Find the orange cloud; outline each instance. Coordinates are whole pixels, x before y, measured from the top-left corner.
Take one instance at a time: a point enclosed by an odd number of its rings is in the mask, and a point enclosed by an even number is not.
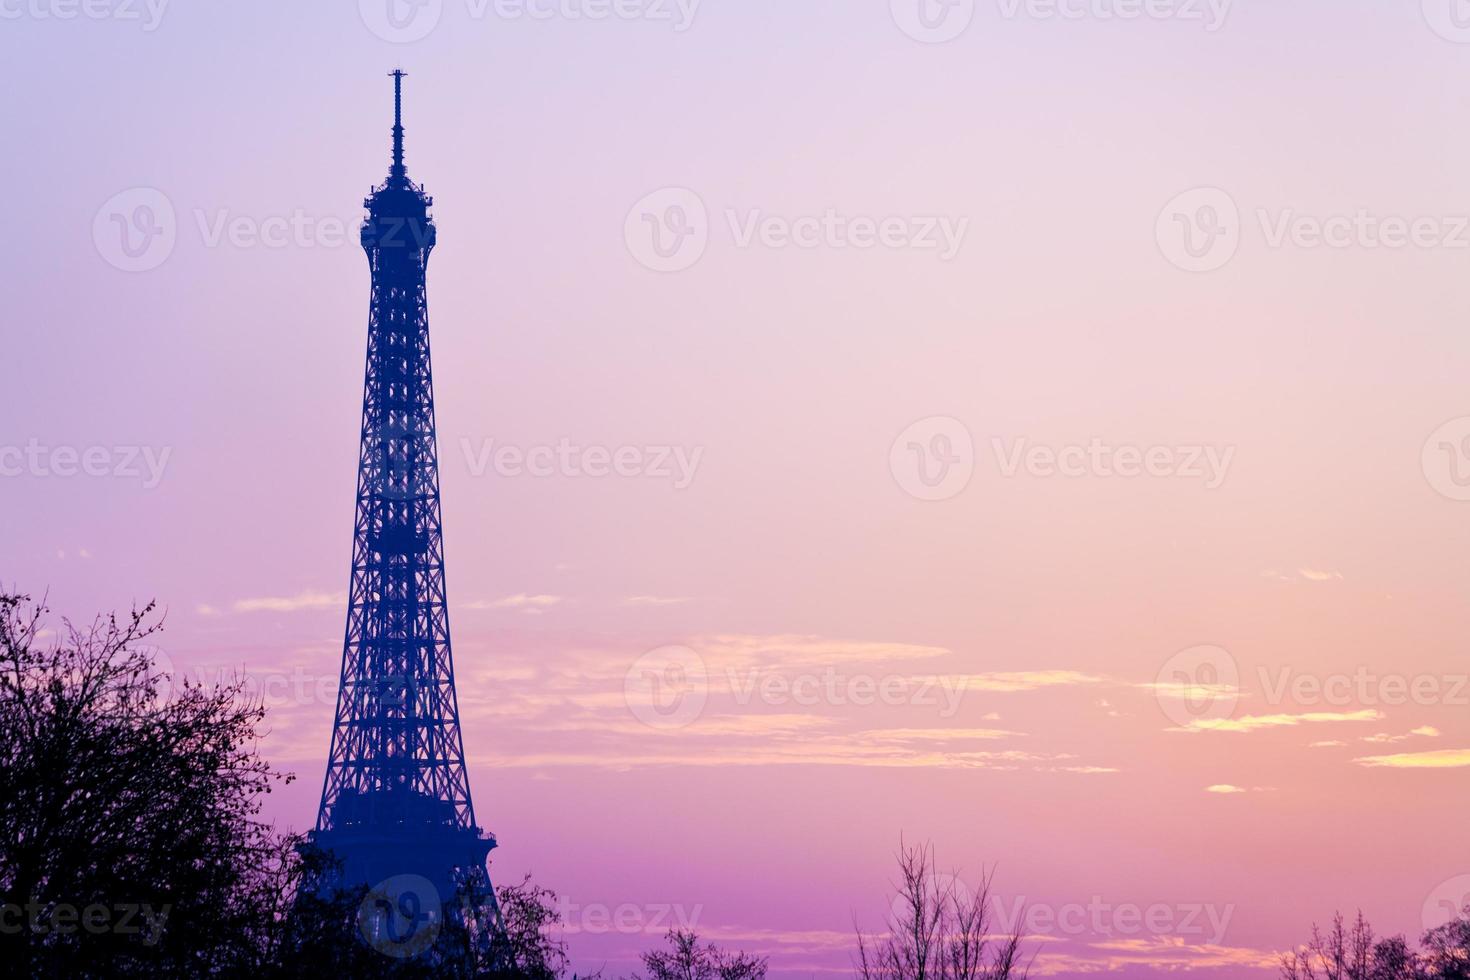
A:
[[[1251,732],[1258,730],[1307,724],[1350,722],[1365,722],[1382,720],[1385,716],[1375,708],[1351,712],[1310,712],[1295,714],[1284,713],[1271,715],[1247,716],[1231,719],[1197,719],[1170,731],[1202,731]]]
[[[1460,768],[1470,766],[1470,749],[1444,749],[1423,752],[1361,757],[1353,761],[1366,767],[1419,769],[1440,768]]]

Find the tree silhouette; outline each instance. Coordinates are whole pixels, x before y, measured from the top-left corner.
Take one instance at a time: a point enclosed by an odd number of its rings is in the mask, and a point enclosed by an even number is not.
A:
[[[767,971],[767,960],[740,952],[729,952],[711,943],[701,944],[695,931],[674,929],[665,935],[669,950],[656,950],[643,953],[641,958],[651,980],[763,980]]]
[[[258,816],[260,800],[281,779],[253,749],[262,707],[246,698],[240,686],[211,689],[168,682],[139,644],[159,629],[151,604],[125,618],[101,617],[84,629],[65,623],[61,638],[44,647],[38,643],[45,607],[17,594],[0,596],[0,902],[8,912],[0,936],[12,961],[36,976],[184,976],[224,972],[254,961],[273,924],[258,914],[281,868],[280,843]]]
[[[1420,950],[1413,950],[1403,936],[1375,939],[1372,929],[1360,911],[1349,927],[1340,912],[1334,916],[1332,927],[1324,934],[1314,923],[1309,942],[1281,958],[1281,980],[1470,980],[1470,904],[1458,918],[1422,934]]]
[[[297,980],[352,977],[356,980],[560,980],[570,965],[553,892],[526,880],[496,889],[505,929],[488,947],[474,939],[452,913],[460,896],[447,903],[440,930],[420,956],[393,958],[362,939],[360,925],[372,898],[366,886],[323,894],[315,883],[332,879],[331,858],[297,835],[281,834],[259,817],[263,797],[291,776],[275,772],[255,750],[264,708],[247,694],[243,680],[207,687],[164,674],[146,643],[162,626],[151,604],[124,617],[100,617],[83,629],[64,621],[60,637],[43,644],[46,608],[24,596],[0,593],[0,972],[36,977],[202,977]],[[691,933],[670,952],[644,958],[650,970],[690,970],[666,975],[700,980],[762,980],[765,961],[696,944]]]
[[[978,891],[971,893],[960,885],[958,875],[937,875],[932,846],[901,846],[898,858],[900,879],[885,933],[874,936],[858,933],[858,976],[867,980],[1024,980],[1028,971],[1020,961],[1020,929],[995,941],[990,936],[991,875],[982,877]]]
[[[1470,905],[1466,905],[1459,917],[1437,928],[1428,931],[1421,938],[1420,965],[1424,976],[1430,980],[1470,980]]]

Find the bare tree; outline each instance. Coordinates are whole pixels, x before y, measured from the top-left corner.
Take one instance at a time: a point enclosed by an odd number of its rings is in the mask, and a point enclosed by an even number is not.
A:
[[[958,875],[938,875],[932,846],[928,844],[920,846],[902,845],[898,857],[900,879],[885,933],[869,937],[858,930],[858,974],[865,980],[1025,980],[1028,970],[1021,962],[1021,936],[1019,928],[1005,935],[992,936],[990,916],[993,872],[982,875],[978,889],[972,892],[960,886]]]
[[[1314,924],[1309,942],[1300,949],[1286,954],[1282,962],[1282,980],[1372,980],[1374,938],[1372,930],[1360,911],[1349,928],[1340,912],[1335,915],[1331,929],[1325,934]]]
[[[1422,938],[1419,959],[1423,976],[1429,980],[1470,980],[1470,905],[1466,905],[1459,917],[1435,929],[1426,932]]]
[[[1457,919],[1422,934],[1421,949],[1415,951],[1402,935],[1375,940],[1371,927],[1360,912],[1349,927],[1341,914],[1335,916],[1330,930],[1324,933],[1314,924],[1309,942],[1284,956],[1281,965],[1281,980],[1470,980],[1470,905]]]
[[[665,936],[670,949],[645,952],[641,957],[651,980],[764,980],[768,965],[766,959],[741,952],[729,952],[711,943],[701,944],[695,932],[675,929]]]
[[[505,930],[495,939],[485,973],[489,977],[524,978],[528,980],[554,980],[564,975],[569,962],[565,942],[551,935],[550,931],[562,923],[556,907],[556,893],[536,885],[528,873],[519,884],[500,886],[496,892]]]

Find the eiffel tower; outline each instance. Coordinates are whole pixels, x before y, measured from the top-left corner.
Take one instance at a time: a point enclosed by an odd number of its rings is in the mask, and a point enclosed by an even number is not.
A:
[[[340,872],[322,888],[369,887],[386,893],[391,905],[400,904],[406,892],[436,927],[446,904],[485,943],[502,928],[487,870],[487,857],[497,840],[477,825],[466,768],[455,685],[446,594],[425,274],[437,231],[428,212],[433,199],[406,175],[402,122],[402,71],[394,71],[394,119],[390,175],[367,199],[361,238],[372,277],[350,587],[339,695],[313,844],[341,861]],[[376,927],[359,921],[369,942]]]

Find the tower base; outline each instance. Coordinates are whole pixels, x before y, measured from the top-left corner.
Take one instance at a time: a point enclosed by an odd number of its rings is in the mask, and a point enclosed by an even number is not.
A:
[[[389,955],[408,959],[430,950],[447,924],[462,929],[471,944],[485,953],[504,930],[487,867],[488,853],[498,845],[494,836],[475,827],[457,827],[447,819],[453,814],[437,800],[417,794],[383,793],[360,796],[347,792],[335,812],[344,824],[308,834],[309,845],[326,857],[323,874],[308,887],[324,899],[366,890],[356,913],[357,930],[364,942]]]

